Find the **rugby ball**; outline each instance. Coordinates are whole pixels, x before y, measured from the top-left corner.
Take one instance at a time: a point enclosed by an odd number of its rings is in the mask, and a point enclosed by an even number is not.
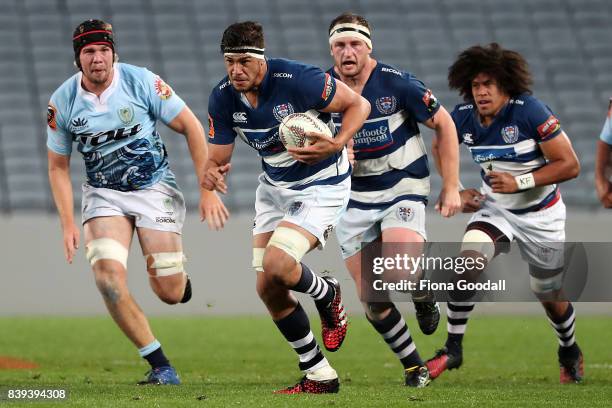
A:
[[[322,121],[316,117],[316,114],[309,111],[304,113],[294,113],[287,116],[281,121],[279,128],[279,138],[285,147],[303,147],[312,143],[305,134],[311,132],[319,133],[331,138],[333,137],[331,129]]]

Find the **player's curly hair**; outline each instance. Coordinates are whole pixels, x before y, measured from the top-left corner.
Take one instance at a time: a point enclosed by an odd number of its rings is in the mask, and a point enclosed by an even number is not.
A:
[[[225,48],[232,48],[246,46],[261,48],[265,48],[263,28],[260,23],[252,21],[244,21],[235,23],[226,28],[223,34],[220,45],[221,53],[224,53]]]
[[[523,93],[532,94],[530,86],[533,82],[527,62],[523,56],[518,52],[502,48],[498,43],[494,42],[484,46],[479,45],[473,46],[461,52],[456,60],[449,69],[448,78],[449,87],[458,91],[465,101],[473,101],[471,82],[479,73],[486,73],[496,80],[498,87],[505,93],[511,97],[515,97]]]
[[[335,25],[343,23],[349,23],[358,24],[368,28],[368,30],[372,31],[371,27],[368,21],[362,16],[349,12],[345,12],[333,19],[330,24],[328,30],[328,34]]]

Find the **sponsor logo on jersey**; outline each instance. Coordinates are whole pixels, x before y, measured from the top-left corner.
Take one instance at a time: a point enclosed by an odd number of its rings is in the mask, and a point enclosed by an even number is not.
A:
[[[396,211],[397,218],[404,222],[408,222],[412,220],[414,217],[414,210],[410,207],[398,207]]]
[[[247,117],[245,112],[237,112],[233,113],[233,121],[239,123],[246,123],[247,121]]]
[[[361,130],[354,136],[354,148],[356,151],[365,152],[380,150],[385,148],[393,144],[393,138],[386,121],[384,121],[382,125],[381,122],[365,123]]]
[[[274,73],[273,76],[275,78],[283,78],[292,79],[292,74],[283,72],[276,72],[278,73]]]
[[[384,115],[389,115],[396,111],[397,101],[394,96],[384,96],[386,97],[381,97],[376,100],[375,104],[380,113]]]
[[[438,107],[438,101],[431,91],[431,90],[427,89],[422,99],[424,103],[426,106],[428,112],[431,113]]]
[[[385,67],[382,67],[381,70],[381,72],[387,72],[400,76],[402,76],[401,72],[398,71],[394,69]]]
[[[209,138],[213,139],[215,135],[214,122],[209,113],[208,116],[208,120],[209,130],[208,134]]]
[[[464,105],[458,108],[459,111],[470,109],[473,109],[473,104],[466,104],[468,105]]]
[[[334,84],[332,76],[326,72],[325,77],[325,83],[323,91],[321,96],[323,100],[327,101],[333,90]]]
[[[134,117],[134,111],[132,106],[128,104],[128,106],[120,108],[117,111],[119,118],[124,125],[129,125],[132,121]]]
[[[552,114],[544,123],[537,127],[538,134],[542,140],[547,138],[559,130],[561,126],[557,118]]]
[[[222,90],[229,85],[230,85],[231,82],[229,80],[225,82],[219,86],[219,90]]]
[[[294,109],[292,105],[289,103],[284,103],[286,104],[281,104],[274,107],[273,110],[274,117],[280,122],[284,119],[283,118],[289,115],[294,113]]]
[[[284,148],[280,140],[278,130],[277,130],[272,134],[260,132],[254,132],[250,133],[250,137],[247,137],[244,131],[239,127],[235,127],[234,130],[242,140],[250,146],[259,151],[269,149],[270,152],[282,151]]]
[[[88,126],[88,120],[84,118],[76,118],[71,121],[71,131],[74,132],[78,132],[84,129]]]
[[[506,143],[511,144],[516,143],[519,137],[519,131],[518,126],[514,125],[510,126],[506,126],[501,129],[501,134],[503,138],[503,139]]]
[[[304,203],[301,201],[296,201],[292,203],[291,204],[287,211],[288,215],[293,216],[295,216],[299,214],[304,208]]]
[[[511,104],[520,105],[520,106],[524,105],[524,101],[519,99],[510,99],[509,103]]]
[[[467,144],[465,145],[470,145],[474,143],[473,139],[473,135],[470,133],[463,133],[462,136],[463,143]]]
[[[138,134],[142,128],[142,124],[137,124],[130,128],[120,128],[112,130],[94,133],[88,133],[90,132],[76,134],[75,136],[83,146],[98,146],[111,141],[124,139]]]
[[[56,120],[57,112],[55,107],[50,103],[49,102],[47,109],[47,123],[49,127],[50,128],[55,131],[57,130],[57,124]]]
[[[161,79],[161,77],[157,76],[156,76],[154,85],[155,87],[156,94],[163,100],[165,100],[171,97],[173,93],[172,88]]]

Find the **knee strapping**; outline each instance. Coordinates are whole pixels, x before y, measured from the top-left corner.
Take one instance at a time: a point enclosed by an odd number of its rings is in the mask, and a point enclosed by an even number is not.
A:
[[[265,251],[265,248],[253,248],[253,254],[252,265],[253,269],[257,272],[263,272],[263,259]]]
[[[564,276],[563,269],[549,270],[538,269],[534,271],[530,270],[530,287],[535,294],[546,294],[560,290],[563,285],[563,278]]]
[[[125,268],[127,268],[128,249],[116,240],[109,238],[101,238],[90,241],[86,246],[86,257],[92,266],[99,260],[104,259],[118,261]]]
[[[465,232],[462,242],[461,249],[462,252],[467,250],[470,251],[475,251],[485,256],[489,260],[493,259],[495,252],[495,246],[494,242],[490,236],[486,233],[478,229],[471,229]]]
[[[184,273],[184,262],[186,262],[186,258],[182,252],[162,252],[145,255],[145,261],[147,264],[147,269],[155,272],[151,276],[160,277],[169,276],[181,273]]]
[[[308,239],[298,231],[294,229],[285,227],[278,227],[273,234],[268,243],[268,246],[274,246],[284,251],[296,260],[296,262],[300,262],[302,258],[310,249],[310,243]]]

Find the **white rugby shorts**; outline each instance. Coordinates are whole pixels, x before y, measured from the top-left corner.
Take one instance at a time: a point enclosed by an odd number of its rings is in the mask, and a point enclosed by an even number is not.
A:
[[[336,235],[340,244],[343,258],[346,259],[362,250],[362,244],[375,241],[385,229],[398,227],[413,230],[422,236],[424,240],[427,240],[425,228],[425,207],[424,203],[410,200],[403,200],[393,205],[383,209],[366,209],[350,208],[343,214],[336,230]]]
[[[469,223],[482,222],[492,224],[508,237],[510,241],[517,240],[522,258],[529,263],[544,269],[554,269],[561,268],[564,263],[564,253],[566,208],[561,198],[557,203],[547,208],[522,214],[515,214],[498,206],[493,202],[485,201],[480,209],[471,218]]]
[[[179,190],[163,182],[159,182],[145,189],[125,192],[111,189],[94,187],[86,183],[82,184],[82,220],[83,224],[92,218],[108,216],[125,216],[134,218],[136,227],[141,227],[180,234],[184,223],[186,209],[183,195]]]
[[[319,249],[323,248],[328,237],[337,224],[348,203],[350,195],[350,176],[338,184],[330,185],[317,185],[298,190],[276,187],[267,182],[262,174],[259,178],[260,183],[256,193],[255,208],[256,212],[253,229],[253,235],[274,231],[281,221],[287,221],[303,228],[315,236],[319,241]]]

